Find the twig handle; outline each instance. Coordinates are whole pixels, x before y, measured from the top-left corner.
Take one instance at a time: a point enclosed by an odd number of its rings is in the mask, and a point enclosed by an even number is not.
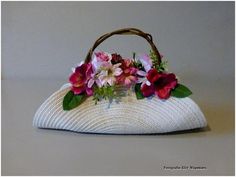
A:
[[[150,45],[153,51],[157,57],[158,59],[158,64],[162,63],[161,62],[161,58],[160,54],[155,45],[153,42],[152,36],[151,35],[140,30],[135,28],[124,28],[108,33],[107,33],[103,35],[97,39],[92,47],[89,51],[85,59],[85,63],[87,63],[91,61],[92,57],[92,55],[97,46],[99,45],[105,40],[110,37],[114,35],[137,35],[141,37],[142,37],[147,40],[147,41]]]

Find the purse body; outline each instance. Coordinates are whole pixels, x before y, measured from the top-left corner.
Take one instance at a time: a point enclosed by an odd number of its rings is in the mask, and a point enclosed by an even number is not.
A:
[[[99,101],[95,106],[94,100],[90,97],[85,100],[79,107],[70,111],[63,111],[62,104],[63,98],[70,88],[68,86],[64,86],[53,94],[40,106],[35,115],[33,125],[40,128],[59,129],[87,133],[118,134],[148,134],[165,133],[177,131],[193,129],[205,127],[207,124],[205,117],[196,103],[188,97],[184,98],[179,98],[171,97],[167,100],[162,100],[154,97],[141,100],[137,100],[133,92],[131,92],[119,102],[114,101],[110,104],[108,100]]]

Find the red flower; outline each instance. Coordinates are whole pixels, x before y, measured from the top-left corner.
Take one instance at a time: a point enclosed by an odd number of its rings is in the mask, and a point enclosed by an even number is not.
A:
[[[150,85],[144,84],[141,89],[142,92],[145,97],[152,96],[150,95],[156,94],[159,98],[164,99],[166,99],[170,97],[170,94],[171,90],[175,88],[177,84],[177,80],[175,75],[172,73],[157,73],[159,72],[155,69],[150,69],[147,75],[147,76],[148,81],[151,83]]]
[[[91,63],[87,63],[89,64],[83,64],[75,69],[75,72],[70,76],[69,80],[72,85],[72,89],[71,89],[74,93],[75,94],[80,94],[84,92],[89,96],[93,94],[93,90],[87,86],[88,81],[91,77],[92,72],[93,72]]]
[[[123,71],[121,75],[117,77],[118,84],[121,84],[126,86],[129,87],[134,83],[136,83],[138,79],[136,75],[136,74],[138,70],[138,69],[134,67],[132,61],[129,59],[124,59],[122,62],[121,68]]]

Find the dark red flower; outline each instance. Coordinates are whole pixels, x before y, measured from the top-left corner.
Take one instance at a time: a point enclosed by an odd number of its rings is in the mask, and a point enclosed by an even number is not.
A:
[[[113,53],[112,56],[111,63],[113,64],[122,63],[122,61],[123,61],[121,56],[115,53]]]
[[[150,69],[147,75],[147,78],[150,83],[149,85],[145,84],[142,86],[141,90],[144,96],[147,97],[152,95],[155,94],[160,98],[162,99],[166,99],[170,97],[170,94],[171,90],[175,88],[177,84],[177,80],[175,74],[171,73],[157,73],[159,72],[155,69]]]
[[[84,92],[89,96],[93,94],[93,93],[92,89],[87,86],[88,81],[91,77],[92,72],[93,72],[91,63],[87,63],[89,64],[83,64],[75,69],[75,72],[70,76],[69,80],[72,85],[72,89],[71,89],[74,93],[75,94],[80,94]]]

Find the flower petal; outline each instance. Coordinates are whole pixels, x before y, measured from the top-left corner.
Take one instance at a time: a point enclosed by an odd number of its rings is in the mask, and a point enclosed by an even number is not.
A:
[[[97,60],[97,58],[98,57],[94,56],[91,63],[94,71],[97,72],[97,71],[100,67],[101,63],[100,64]]]
[[[138,77],[137,83],[145,83],[146,79],[145,77]]]
[[[151,85],[149,86],[145,84],[143,84],[141,88],[141,90],[144,96],[147,97],[148,97],[154,94],[155,93],[155,89],[154,85]]]
[[[106,62],[111,60],[112,58],[111,54],[109,54],[105,52],[96,52],[95,55],[97,58],[97,59],[99,62],[106,61]]]
[[[146,85],[150,86],[151,84],[148,80],[144,83],[146,83]]]
[[[138,71],[137,68],[133,67],[131,67],[130,70],[130,74],[135,75],[137,72]]]
[[[116,68],[114,72],[115,77],[116,76],[120,76],[118,75],[122,74],[122,72],[123,72],[121,68]]]
[[[135,82],[139,79],[135,76],[131,75],[128,77],[129,79],[130,80],[133,82]]]
[[[147,72],[140,70],[138,70],[137,73],[139,76],[146,76],[147,74]]]
[[[91,63],[87,63],[86,68],[86,76],[91,76],[92,72],[93,74],[92,64]]]
[[[113,65],[113,68],[117,68],[123,64],[120,63],[116,63],[118,64]]]
[[[86,88],[86,94],[89,96],[93,95],[93,90],[90,88]]]
[[[85,91],[85,88],[83,87],[72,87],[72,89],[71,89],[74,93],[75,94],[80,94]]]
[[[171,89],[175,88],[177,84],[177,80],[175,75],[172,73],[168,74],[168,75],[166,79],[166,81],[168,84],[167,83],[165,87]]]
[[[115,78],[114,77],[111,77],[107,78],[107,83],[111,86],[114,84],[115,80]]]
[[[124,84],[127,86],[128,86],[132,83],[130,79],[129,78],[125,78]]]
[[[103,76],[100,76],[99,79],[102,86],[104,86],[107,82],[107,77]]]
[[[156,82],[161,76],[160,72],[159,74],[158,71],[155,69],[150,69],[147,75],[147,79],[152,83]]]
[[[93,80],[95,79],[90,79],[88,82],[88,88],[91,88],[93,85],[95,81]]]
[[[174,89],[175,88],[177,84],[177,80],[175,75],[173,73],[167,74],[169,73],[162,73],[160,78],[159,79],[156,83],[156,91],[155,93],[159,98],[164,99],[168,99],[170,96],[171,89]]]
[[[168,99],[170,96],[170,89],[168,88],[161,88],[163,89],[156,90],[155,94],[161,99]]]
[[[98,79],[95,80],[95,81],[98,87],[102,87],[102,84],[100,80]]]
[[[78,74],[76,73],[72,73],[72,74],[69,78],[70,83],[74,84],[77,83],[78,79]]]
[[[146,72],[147,72],[151,69],[152,65],[152,61],[150,57],[148,56],[150,55],[144,54],[140,56],[139,55],[139,60],[142,64],[143,65]]]

